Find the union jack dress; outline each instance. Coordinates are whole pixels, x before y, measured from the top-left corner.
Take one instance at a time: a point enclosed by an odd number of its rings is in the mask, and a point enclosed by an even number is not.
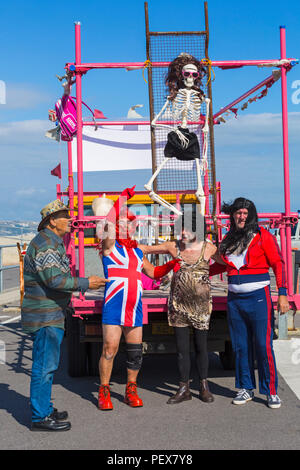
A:
[[[143,265],[143,253],[141,249],[137,248],[128,249],[116,241],[112,252],[107,256],[102,257],[105,278],[109,280],[105,287],[104,301],[102,312],[102,324],[119,325],[130,327],[142,326],[143,322],[142,297],[142,286],[141,273]]]

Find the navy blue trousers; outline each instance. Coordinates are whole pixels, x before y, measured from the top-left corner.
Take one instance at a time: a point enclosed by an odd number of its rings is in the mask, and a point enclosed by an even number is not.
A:
[[[235,383],[237,388],[243,388],[251,390],[256,388],[254,366],[253,347],[255,350],[258,368],[259,386],[259,393],[267,395],[276,395],[278,380],[275,358],[272,344],[273,340],[274,313],[269,286],[249,293],[237,294],[230,292],[228,294],[228,318],[230,334],[233,348],[235,354],[236,372]]]

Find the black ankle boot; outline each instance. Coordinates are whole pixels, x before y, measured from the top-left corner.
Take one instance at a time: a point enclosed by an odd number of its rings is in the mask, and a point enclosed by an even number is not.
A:
[[[191,400],[192,398],[191,391],[190,393],[189,386],[189,381],[185,382],[179,382],[179,388],[175,395],[174,395],[168,399],[167,404],[175,404],[183,402],[181,401]]]
[[[209,388],[208,383],[206,379],[202,379],[204,380],[200,380],[200,386],[199,397],[203,402],[210,403],[214,401],[214,397],[210,391]]]

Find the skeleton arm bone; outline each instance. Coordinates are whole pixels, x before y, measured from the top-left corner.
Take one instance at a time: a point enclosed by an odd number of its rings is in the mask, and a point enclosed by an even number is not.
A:
[[[173,127],[169,125],[163,124],[156,124],[157,121],[162,115],[166,109],[170,104],[170,100],[169,97],[168,97],[164,105],[161,110],[155,117],[152,121],[151,124],[151,126],[155,128],[156,127],[169,128],[167,129],[173,130]]]
[[[172,131],[175,131],[179,138],[182,143],[183,148],[186,148],[188,144],[188,140],[178,129],[174,129],[174,127],[170,125],[164,124],[156,124],[157,120],[161,117],[168,106],[170,106],[170,98],[168,97],[164,105],[161,110],[155,117],[152,121],[151,124],[152,127],[163,128],[168,129]]]
[[[204,126],[202,130],[203,136],[203,146],[202,157],[200,165],[200,170],[202,174],[205,174],[207,169],[207,161],[208,141],[208,136],[209,128],[208,124],[209,116],[209,111],[210,99],[206,98],[205,100],[206,104],[206,109],[205,122]]]
[[[206,108],[205,122],[204,126],[202,130],[202,132],[207,134],[209,130],[208,124],[209,114],[210,99],[209,98],[205,98]]]

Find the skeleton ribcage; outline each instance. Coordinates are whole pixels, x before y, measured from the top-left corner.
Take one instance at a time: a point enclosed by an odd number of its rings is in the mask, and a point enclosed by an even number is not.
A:
[[[190,121],[199,121],[200,117],[201,105],[203,101],[196,92],[192,90],[180,89],[177,94],[175,99],[171,103],[171,112],[173,117],[175,121],[181,121],[185,118]]]

